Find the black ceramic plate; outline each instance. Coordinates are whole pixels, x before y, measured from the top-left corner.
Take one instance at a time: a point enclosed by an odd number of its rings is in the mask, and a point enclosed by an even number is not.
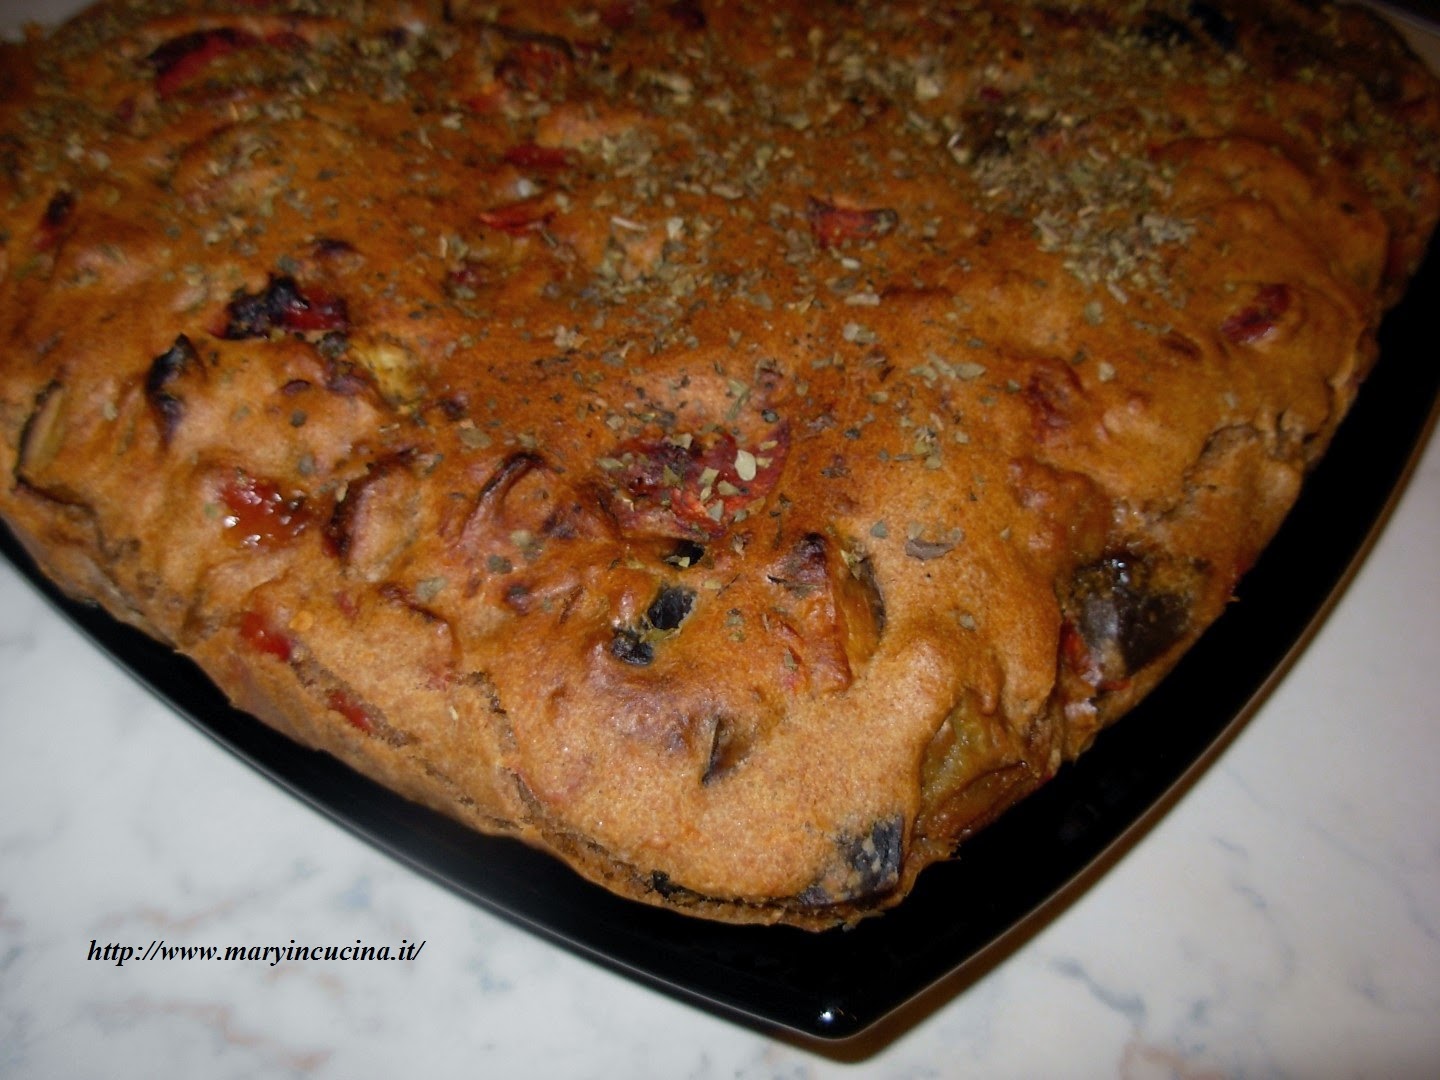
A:
[[[302,749],[231,707],[195,666],[93,607],[67,601],[42,579],[8,532],[0,526],[0,549],[72,620],[154,691],[216,740],[347,828],[490,910],[637,979],[734,1018],[832,1040],[853,1036],[942,980],[951,992],[977,977],[993,957],[1054,913],[1159,814],[1232,736],[1312,631],[1363,555],[1425,440],[1440,384],[1433,344],[1435,306],[1440,300],[1439,245],[1408,295],[1384,326],[1381,361],[1281,533],[1240,587],[1240,598],[1151,696],[1051,783],[963,848],[957,860],[928,870],[904,905],[853,930],[815,935],[787,928],[737,927],[708,923],[623,900],[585,882],[552,859],[512,841],[483,837],[386,791],[325,755]]]

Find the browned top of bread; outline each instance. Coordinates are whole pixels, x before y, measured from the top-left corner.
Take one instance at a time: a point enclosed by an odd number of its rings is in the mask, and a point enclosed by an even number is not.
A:
[[[1383,26],[1361,12],[1295,3],[605,3],[108,3],[0,58],[0,511],[58,579],[198,659],[235,700],[273,724],[466,821],[547,847],[617,892],[715,917],[832,925],[897,901],[922,868],[1043,781],[1145,692],[1216,615],[1285,512],[1372,362],[1375,325],[1419,259],[1436,216],[1440,105],[1434,81]]]

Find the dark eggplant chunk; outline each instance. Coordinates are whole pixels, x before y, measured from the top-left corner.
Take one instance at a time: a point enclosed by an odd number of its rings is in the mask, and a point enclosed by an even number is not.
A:
[[[799,902],[809,907],[822,907],[837,903],[863,901],[879,897],[892,890],[899,884],[903,858],[904,820],[899,814],[877,820],[868,833],[858,835],[850,834],[838,838],[837,847],[841,860],[818,881],[809,886],[796,897]]]
[[[667,585],[662,588],[647,610],[645,618],[654,629],[665,631],[676,630],[690,613],[696,596],[695,591],[681,587]]]
[[[615,630],[610,647],[611,654],[620,661],[638,667],[648,666],[654,659],[654,645],[645,639],[641,633],[631,627],[620,627]]]
[[[1081,569],[1075,577],[1072,618],[1083,639],[1108,678],[1121,679],[1135,673],[1160,657],[1182,638],[1189,627],[1191,601],[1188,593],[1160,583],[1154,567],[1142,556],[1127,552],[1112,555]]]
[[[843,899],[857,899],[887,892],[898,884],[903,853],[903,821],[898,815],[877,821],[868,835],[850,840],[841,847],[855,876]]]
[[[636,626],[619,626],[615,628],[609,652],[618,659],[635,666],[647,666],[654,661],[656,632],[668,633],[677,630],[691,612],[696,596],[694,590],[678,586],[663,585]]]

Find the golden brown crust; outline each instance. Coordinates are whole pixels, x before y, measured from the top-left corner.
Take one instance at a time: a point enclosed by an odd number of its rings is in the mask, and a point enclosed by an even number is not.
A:
[[[619,893],[711,917],[825,927],[898,902],[925,866],[1046,779],[1145,694],[1220,610],[1287,510],[1373,361],[1375,325],[1418,261],[1440,206],[1440,103],[1433,80],[1380,24],[1359,13],[1291,4],[1024,5],[641,3],[487,5],[411,4],[105,4],[30,46],[6,48],[0,94],[0,512],[58,581],[195,657],[238,704],[295,737],[475,826],[544,846]]]

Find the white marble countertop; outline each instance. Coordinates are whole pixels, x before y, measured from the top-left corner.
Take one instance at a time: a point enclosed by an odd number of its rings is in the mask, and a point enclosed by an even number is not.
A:
[[[1137,847],[1034,937],[967,988],[909,1010],[858,1045],[825,1046],[741,1027],[618,977],[495,918],[384,856],[285,794],[154,699],[52,612],[9,568],[0,564],[0,1075],[21,1077],[286,1076],[788,1077],[1073,1076],[1150,1080],[1213,1077],[1440,1076],[1440,588],[1440,440],[1433,439],[1400,507],[1347,594],[1289,675],[1222,757]],[[176,943],[421,942],[423,953],[403,963],[125,963],[87,958],[92,942],[160,940]]]

